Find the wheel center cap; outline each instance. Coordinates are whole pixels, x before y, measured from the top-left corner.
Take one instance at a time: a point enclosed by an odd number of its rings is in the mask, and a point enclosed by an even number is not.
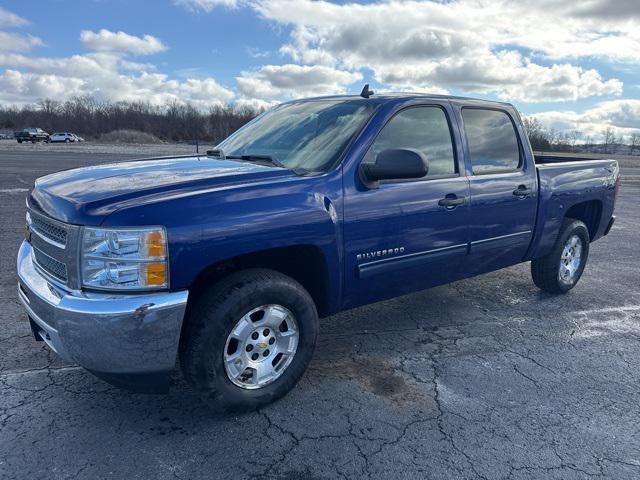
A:
[[[262,349],[266,349],[268,345],[266,344],[268,343],[257,343],[257,346]]]

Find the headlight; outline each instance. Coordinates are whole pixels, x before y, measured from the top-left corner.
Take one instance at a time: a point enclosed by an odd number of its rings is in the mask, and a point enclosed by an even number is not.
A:
[[[161,227],[148,227],[150,228],[119,229],[84,228],[81,255],[81,263],[82,283],[83,287],[99,289],[140,290],[168,288],[168,277],[167,246],[165,229]]]

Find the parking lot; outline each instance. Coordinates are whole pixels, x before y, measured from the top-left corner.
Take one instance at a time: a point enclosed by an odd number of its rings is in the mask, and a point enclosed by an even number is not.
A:
[[[36,177],[62,169],[139,156],[134,149],[114,153],[27,146],[0,150],[0,479],[193,478],[245,478],[304,479],[337,478],[529,479],[640,478],[640,180],[640,169],[629,161],[622,164],[624,181],[616,209],[617,221],[610,235],[593,244],[582,282],[565,297],[541,293],[531,281],[527,264],[335,315],[322,321],[321,336],[312,365],[296,389],[281,401],[254,414],[228,415],[197,398],[177,377],[170,395],[139,395],[111,387],[76,366],[64,364],[41,343],[35,343],[17,297],[14,261],[23,235],[25,194]]]

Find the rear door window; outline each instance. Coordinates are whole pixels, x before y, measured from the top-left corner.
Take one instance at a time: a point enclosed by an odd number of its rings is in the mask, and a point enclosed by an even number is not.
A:
[[[505,111],[473,108],[463,108],[462,113],[465,131],[468,143],[470,159],[474,174],[507,172],[517,170],[520,165],[520,151],[517,134],[510,116]]]

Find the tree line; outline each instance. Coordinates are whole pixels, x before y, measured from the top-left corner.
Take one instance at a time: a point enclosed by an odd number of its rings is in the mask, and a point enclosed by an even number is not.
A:
[[[31,127],[39,127],[50,133],[58,131],[69,131],[89,139],[98,139],[101,135],[120,130],[131,130],[144,132],[164,141],[183,142],[204,141],[218,143],[259,114],[261,110],[249,107],[227,106],[215,106],[203,111],[191,105],[174,101],[161,106],[142,101],[132,102],[119,102],[99,101],[89,96],[71,98],[64,102],[46,99],[35,104],[21,107],[0,105],[0,129],[8,131]],[[618,136],[611,127],[606,128],[598,142],[576,130],[563,132],[545,128],[537,118],[524,118],[524,124],[533,148],[537,151],[614,153],[627,153],[632,155],[640,153],[640,134],[633,134],[625,138]]]
[[[530,117],[524,117],[523,122],[533,149],[537,151],[558,152],[599,153],[610,154],[623,153],[633,155],[640,153],[640,134],[634,133],[626,137],[616,134],[613,128],[607,127],[602,133],[598,142],[594,141],[592,136],[585,136],[578,130],[574,130],[562,132],[552,128],[546,130],[538,119]]]
[[[87,139],[98,139],[101,135],[118,130],[133,130],[148,133],[162,140],[175,142],[200,140],[217,143],[262,112],[251,107],[213,106],[203,112],[192,105],[175,102],[171,102],[161,106],[142,101],[130,102],[118,102],[98,101],[91,96],[76,97],[64,102],[47,99],[32,105],[20,107],[0,106],[0,129],[9,130],[38,127],[50,133],[61,131],[73,132]]]

